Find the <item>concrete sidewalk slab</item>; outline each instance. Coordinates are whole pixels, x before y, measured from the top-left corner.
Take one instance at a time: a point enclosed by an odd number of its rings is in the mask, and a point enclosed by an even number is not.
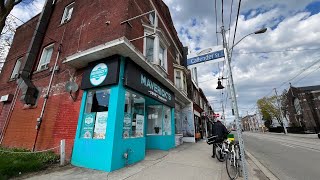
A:
[[[199,142],[197,143],[185,143],[176,148],[169,151],[157,151],[159,150],[148,151],[145,160],[130,166],[110,173],[71,166],[64,167],[57,171],[44,174],[39,174],[36,176],[28,178],[34,180],[47,179],[51,180],[74,179],[80,180],[85,179],[92,179],[125,180],[201,180],[225,180],[229,179],[226,171],[225,164],[220,162],[216,159],[211,158],[212,152],[212,146],[207,145],[205,142]],[[256,173],[259,169],[249,164],[249,171],[250,179],[261,179],[259,178],[255,178]]]

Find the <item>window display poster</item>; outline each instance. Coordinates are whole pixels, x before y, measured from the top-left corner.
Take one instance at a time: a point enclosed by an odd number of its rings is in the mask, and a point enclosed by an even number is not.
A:
[[[94,138],[97,139],[105,139],[106,135],[107,122],[108,116],[108,111],[104,111],[106,112],[97,112],[96,117],[94,132]]]
[[[136,132],[135,136],[138,137],[143,137],[144,123],[144,116],[142,115],[137,114],[136,117]]]
[[[164,118],[164,130],[163,131],[164,135],[171,135],[171,119],[167,118]]]
[[[128,138],[130,137],[131,123],[132,122],[131,118],[131,114],[129,113],[125,113],[124,118],[123,133],[123,138]]]
[[[93,136],[93,132],[94,124],[96,113],[84,113],[83,118],[81,133],[81,138],[91,139]]]

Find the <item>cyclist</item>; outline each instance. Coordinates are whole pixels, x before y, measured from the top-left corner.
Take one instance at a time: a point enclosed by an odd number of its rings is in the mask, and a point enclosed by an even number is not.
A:
[[[215,139],[215,143],[219,143],[225,141],[223,140],[227,139],[227,136],[229,133],[225,126],[218,120],[217,121],[215,118],[214,123],[212,126],[212,134],[213,136],[217,136],[216,141]],[[210,157],[215,158],[215,145],[213,145],[213,155]]]

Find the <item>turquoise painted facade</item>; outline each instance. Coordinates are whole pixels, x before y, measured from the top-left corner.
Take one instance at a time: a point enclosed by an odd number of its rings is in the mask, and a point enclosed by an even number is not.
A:
[[[88,90],[85,90],[83,94],[77,129],[74,145],[71,163],[76,166],[106,171],[109,172],[125,167],[127,165],[135,163],[144,159],[147,149],[153,149],[168,150],[175,147],[174,108],[171,108],[171,135],[147,135],[148,117],[146,110],[148,105],[161,105],[163,104],[147,96],[142,96],[145,98],[144,119],[144,133],[143,137],[129,138],[123,138],[124,113],[125,107],[125,95],[126,89],[124,86],[123,81],[125,66],[125,61],[128,60],[121,56],[120,61],[119,81],[117,85],[107,86],[110,90],[109,106],[107,124],[106,135],[105,139],[87,139],[81,138],[81,127],[83,123],[83,116],[85,109],[87,94]],[[128,159],[123,155],[126,153],[128,154]],[[136,93],[132,88],[129,90]]]

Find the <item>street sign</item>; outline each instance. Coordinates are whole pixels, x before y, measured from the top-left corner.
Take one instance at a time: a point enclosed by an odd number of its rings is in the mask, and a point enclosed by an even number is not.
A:
[[[187,59],[187,65],[189,66],[194,65],[200,63],[206,62],[207,61],[211,61],[216,59],[217,62],[223,61],[225,59],[218,59],[221,58],[225,57],[224,52],[224,50],[219,50],[217,51],[211,52],[207,54],[202,55]]]

